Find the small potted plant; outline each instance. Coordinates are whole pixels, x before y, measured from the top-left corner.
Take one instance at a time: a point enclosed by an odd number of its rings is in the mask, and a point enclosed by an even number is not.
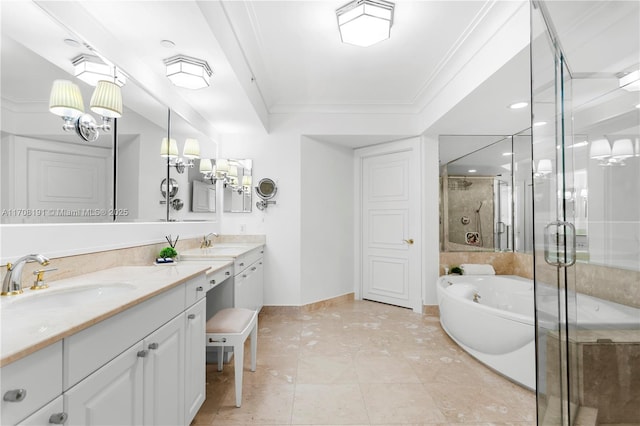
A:
[[[451,274],[461,275],[462,273],[462,271],[460,267],[458,266],[453,266],[450,271]]]
[[[166,238],[170,245],[169,247],[164,247],[159,253],[155,263],[160,264],[175,263],[177,260],[178,253],[175,247],[177,243],[179,236],[174,242],[170,236]]]

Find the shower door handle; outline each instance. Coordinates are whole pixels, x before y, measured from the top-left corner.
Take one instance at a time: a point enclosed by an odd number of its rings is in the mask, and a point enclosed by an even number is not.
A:
[[[576,260],[576,236],[574,224],[564,221],[555,221],[546,225],[544,231],[544,254],[545,262],[552,266],[569,267],[575,264]]]
[[[406,244],[412,245],[414,244],[414,240],[410,238],[411,239],[404,239],[403,242],[408,243]]]

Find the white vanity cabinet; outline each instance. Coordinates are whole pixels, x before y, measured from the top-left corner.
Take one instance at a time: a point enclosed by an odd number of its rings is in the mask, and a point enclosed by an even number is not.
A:
[[[2,395],[0,424],[5,425],[17,424],[35,413],[62,393],[62,342],[58,342],[28,356],[3,367],[0,373],[1,380],[0,385]],[[49,415],[63,412],[60,408],[59,411],[51,411]],[[47,415],[40,413],[40,418]]]
[[[185,311],[186,328],[185,337],[185,372],[184,376],[185,384],[185,417],[184,424],[189,425],[204,402],[206,395],[206,339],[202,337],[206,334],[206,300],[202,299]]]
[[[234,264],[234,307],[246,308],[260,311],[263,305],[264,296],[263,267],[263,257],[264,249],[261,247],[244,254],[235,259]]]
[[[60,396],[51,402],[19,423],[20,426],[39,426],[53,424],[65,424],[66,422],[67,415],[64,411],[63,401],[63,397]]]

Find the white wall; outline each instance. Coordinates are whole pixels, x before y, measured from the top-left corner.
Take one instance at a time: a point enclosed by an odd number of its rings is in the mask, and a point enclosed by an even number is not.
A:
[[[301,148],[301,304],[307,304],[354,292],[354,219],[353,150],[318,141],[308,137],[302,137]]]
[[[219,144],[219,158],[245,158],[253,160],[253,175],[254,187],[261,178],[271,178],[276,182],[278,190],[274,199],[277,203],[260,212],[254,205],[258,198],[253,190],[254,198],[252,213],[222,213],[220,232],[224,234],[240,234],[243,229],[248,234],[266,234],[265,267],[265,305],[288,305],[297,306],[301,304],[300,266],[301,266],[300,251],[300,196],[301,192],[300,171],[300,134],[295,132],[275,132],[269,135],[223,135]],[[222,212],[222,206],[218,206],[218,210]]]
[[[423,238],[422,250],[423,266],[422,270],[423,284],[423,305],[437,305],[436,282],[439,275],[439,222],[440,218],[439,205],[439,145],[437,136],[425,135],[422,138],[422,216],[422,225]]]

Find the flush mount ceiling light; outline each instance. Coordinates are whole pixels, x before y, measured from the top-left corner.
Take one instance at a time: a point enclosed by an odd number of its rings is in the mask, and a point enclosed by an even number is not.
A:
[[[73,59],[72,63],[74,67],[74,76],[92,86],[96,86],[100,80],[114,81],[121,88],[126,82],[126,77],[117,67],[105,63],[98,56],[82,54]]]
[[[636,91],[640,91],[640,70],[636,70],[620,78],[619,79],[619,87],[623,89],[631,92]]]
[[[356,0],[347,4],[336,10],[337,20],[342,42],[363,47],[367,47],[377,43],[390,37],[390,31],[393,23],[394,7],[394,3],[382,0]]]
[[[63,118],[64,122],[63,129],[69,132],[74,130],[84,141],[93,142],[98,139],[100,130],[107,132],[111,131],[111,120],[122,116],[123,107],[120,87],[110,81],[103,80],[98,82],[90,101],[90,108],[93,112],[102,116],[102,124],[98,125],[93,117],[89,114],[85,114],[82,96],[79,87],[70,81],[66,80],[55,80],[50,94],[49,107],[50,112]]]
[[[177,55],[164,60],[166,67],[166,75],[175,86],[190,89],[197,89],[204,88],[209,86],[212,73],[211,69],[206,61],[182,55]]]

